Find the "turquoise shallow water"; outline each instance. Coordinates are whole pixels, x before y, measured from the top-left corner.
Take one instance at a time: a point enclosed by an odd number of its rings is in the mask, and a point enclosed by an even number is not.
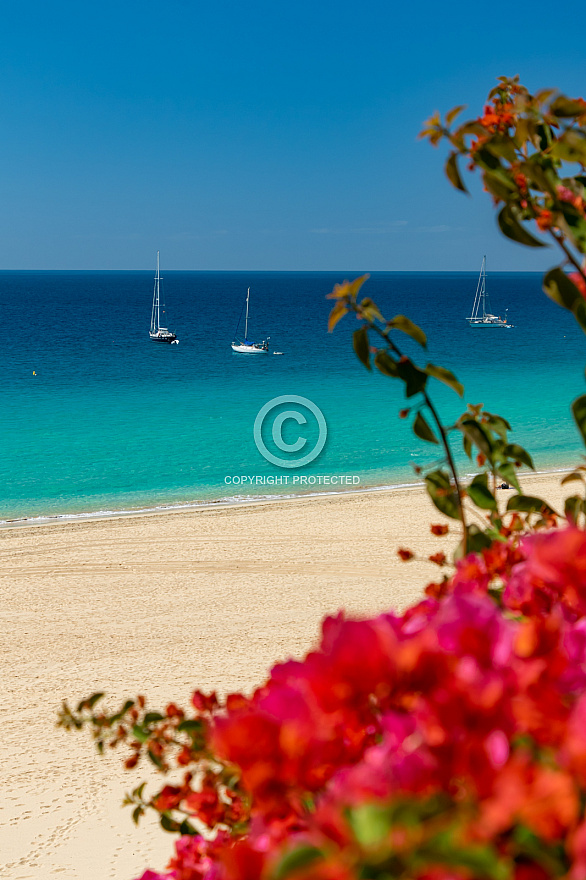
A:
[[[402,483],[414,480],[413,465],[432,461],[433,449],[415,438],[397,414],[404,402],[399,384],[366,372],[352,354],[350,335],[357,325],[352,317],[343,321],[332,335],[325,332],[330,303],[323,298],[336,282],[356,273],[239,273],[167,272],[164,281],[170,328],[179,333],[180,345],[157,347],[148,338],[153,277],[147,272],[0,272],[4,326],[9,329],[0,348],[0,519],[76,514],[317,491],[335,491],[340,484],[319,485],[318,477],[350,477],[345,489]],[[404,312],[423,326],[429,337],[429,359],[453,369],[466,386],[466,399],[506,416],[515,428],[511,439],[528,446],[540,470],[576,464],[582,447],[569,412],[570,401],[584,389],[585,338],[567,315],[541,293],[539,273],[489,275],[489,288],[496,313],[508,306],[514,330],[471,330],[466,323],[476,286],[475,274],[375,273],[365,288],[388,316]],[[253,424],[264,403],[282,394],[308,397],[324,414],[329,434],[321,455],[302,469],[285,469],[265,461],[254,444]],[[271,334],[271,349],[284,352],[283,356],[236,356],[229,347],[247,286],[251,286],[251,339]],[[284,422],[283,439],[293,445],[301,434],[311,449],[317,440],[318,425],[307,411],[307,425]],[[463,404],[439,383],[434,394],[445,420],[458,415]],[[270,450],[282,457],[271,438],[271,415],[262,434]],[[271,478],[276,484],[242,484],[241,478]]]

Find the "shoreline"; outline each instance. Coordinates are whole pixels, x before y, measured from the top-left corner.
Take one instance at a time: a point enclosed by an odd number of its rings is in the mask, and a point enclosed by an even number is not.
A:
[[[271,504],[278,504],[299,500],[330,499],[376,493],[385,493],[403,490],[410,491],[424,486],[423,480],[386,484],[332,491],[314,491],[227,498],[214,500],[198,500],[157,505],[151,507],[125,508],[74,513],[41,514],[27,517],[19,517],[8,519],[0,519],[0,530],[17,529],[83,522],[102,521],[121,518],[144,517],[193,512],[195,513]],[[552,475],[569,473],[574,469],[569,467],[554,467],[533,472],[526,472],[521,475],[522,481]]]

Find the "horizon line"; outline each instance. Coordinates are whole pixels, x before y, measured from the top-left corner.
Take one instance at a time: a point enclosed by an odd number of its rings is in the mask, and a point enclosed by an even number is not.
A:
[[[237,274],[251,273],[256,274],[264,273],[329,274],[337,273],[342,274],[450,274],[458,273],[478,274],[478,269],[444,269],[440,270],[422,269],[373,269],[365,271],[360,269],[349,270],[333,269],[207,269],[200,268],[194,269],[176,269],[167,267],[164,272],[189,272]],[[127,269],[119,268],[55,268],[43,267],[41,268],[0,268],[0,273],[7,272],[145,272],[151,273],[155,271],[152,267]],[[543,274],[545,270],[541,269],[492,269],[489,274]]]

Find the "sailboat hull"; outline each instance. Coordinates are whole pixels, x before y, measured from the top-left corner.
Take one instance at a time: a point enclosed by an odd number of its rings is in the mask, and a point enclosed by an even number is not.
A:
[[[493,321],[475,320],[467,319],[470,327],[477,328],[491,328],[512,329],[514,325],[511,325],[505,322],[497,321]]]
[[[258,345],[252,344],[248,344],[232,343],[231,346],[233,351],[237,353],[252,354],[268,354],[268,347],[263,347]]]
[[[172,344],[178,342],[176,335],[170,332],[162,333],[159,331],[158,333],[152,332],[149,334],[151,341],[156,343],[163,344]]]

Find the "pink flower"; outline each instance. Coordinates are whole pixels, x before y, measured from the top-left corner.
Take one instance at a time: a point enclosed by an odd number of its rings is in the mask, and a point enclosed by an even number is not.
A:
[[[504,600],[507,605],[526,614],[549,612],[556,601],[579,617],[586,615],[586,533],[572,526],[567,528],[529,536],[522,541],[522,548],[527,560],[515,566],[504,594]]]

